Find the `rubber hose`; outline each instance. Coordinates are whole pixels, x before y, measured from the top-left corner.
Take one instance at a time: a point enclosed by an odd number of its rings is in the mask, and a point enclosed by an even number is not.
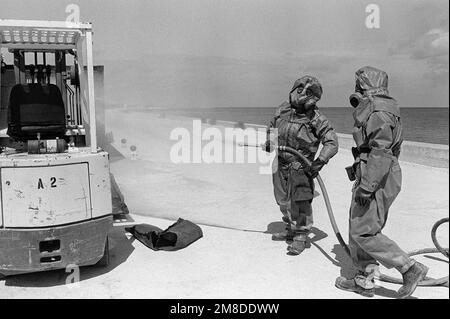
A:
[[[435,223],[432,229],[431,237],[434,244],[439,251],[440,252],[445,256],[448,258],[449,258],[449,249],[444,249],[439,243],[436,237],[436,233],[438,228],[444,223],[449,222],[449,218],[447,217],[448,218],[444,218]]]
[[[334,232],[340,244],[344,249],[351,260],[352,258],[348,246],[343,239],[336,222],[325,185],[319,173],[316,178],[322,191],[322,193],[325,203],[330,221]],[[429,248],[417,250],[408,253],[409,256],[418,255],[428,253],[435,253],[439,252],[448,258],[448,249],[445,249],[440,246],[436,238],[436,232],[439,226],[449,221],[449,218],[445,218],[440,220],[433,226],[431,234],[433,242],[437,248]],[[449,287],[449,276],[436,279],[427,277],[417,285],[421,286],[444,286]],[[307,166],[311,166],[311,161],[298,151],[290,147],[284,146],[278,146],[278,150],[290,153],[296,156]],[[403,284],[403,280],[401,279],[382,274],[381,273],[379,278],[381,281],[398,284]]]

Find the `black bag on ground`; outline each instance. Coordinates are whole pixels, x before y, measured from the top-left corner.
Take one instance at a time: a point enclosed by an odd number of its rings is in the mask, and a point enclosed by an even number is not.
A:
[[[125,230],[133,235],[137,239],[145,245],[150,248],[157,251],[158,250],[175,251],[186,247],[202,237],[203,235],[201,228],[197,225],[187,220],[179,218],[177,222],[163,231],[155,226],[144,224],[140,224],[129,228],[125,228]]]

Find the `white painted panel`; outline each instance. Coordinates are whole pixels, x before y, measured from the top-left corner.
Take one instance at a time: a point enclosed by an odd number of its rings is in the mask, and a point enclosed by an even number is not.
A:
[[[92,218],[94,218],[110,214],[112,213],[111,186],[109,163],[108,154],[105,152],[99,152],[89,157],[89,168],[91,188]]]
[[[29,167],[1,168],[2,198],[2,208],[5,227],[41,227],[57,225],[80,221],[91,218],[91,207],[88,164],[83,162],[78,164],[41,167]]]

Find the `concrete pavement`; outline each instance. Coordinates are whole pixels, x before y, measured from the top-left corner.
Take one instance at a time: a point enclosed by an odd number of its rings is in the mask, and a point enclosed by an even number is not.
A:
[[[294,298],[363,298],[358,295],[341,291],[333,287],[336,276],[350,274],[352,270],[350,262],[334,236],[319,187],[313,203],[315,226],[311,239],[312,247],[299,256],[287,256],[285,243],[271,241],[271,234],[282,229],[281,217],[272,194],[271,176],[258,173],[261,165],[256,163],[228,164],[173,164],[168,156],[176,141],[169,138],[175,128],[183,128],[192,133],[192,120],[182,118],[160,119],[156,114],[113,110],[106,113],[106,128],[113,132],[115,149],[111,149],[111,170],[124,196],[131,213],[127,221],[117,221],[111,234],[111,264],[108,268],[88,267],[81,269],[81,281],[77,287],[64,285],[67,275],[64,270],[9,277],[0,282],[0,298],[202,298],[206,299],[227,298]],[[406,251],[433,246],[429,232],[435,221],[448,215],[448,168],[437,168],[402,162],[403,178],[403,190],[391,210],[389,220],[384,233],[396,240]],[[152,251],[126,234],[123,226],[136,223],[147,223],[164,229],[180,217],[198,223],[204,232],[204,237],[185,249],[175,252]],[[321,175],[326,185],[341,232],[346,239],[351,184],[346,178],[344,167],[352,163],[351,152],[342,148],[324,169]],[[442,287],[418,287],[414,298],[449,298],[449,289]],[[433,259],[421,256],[419,260],[431,266],[430,277],[448,276],[448,262],[435,261],[434,254]],[[376,298],[395,298],[399,285],[380,283]],[[448,225],[438,232],[443,245],[448,247]],[[398,276],[395,272],[383,269],[383,272]],[[136,152],[129,150],[134,144]],[[223,144],[233,143],[224,139]]]

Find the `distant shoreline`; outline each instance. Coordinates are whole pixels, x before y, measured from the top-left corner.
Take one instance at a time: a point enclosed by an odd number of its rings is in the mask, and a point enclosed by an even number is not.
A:
[[[147,106],[127,105],[127,108],[131,108],[137,110],[162,111],[193,110],[209,110],[213,109],[217,110],[224,109],[271,109],[275,108],[271,106],[260,106],[262,107],[256,106],[246,106],[244,107],[240,106],[210,107],[207,106],[191,108],[187,107],[186,108],[174,107],[157,107]],[[432,109],[450,109],[450,106],[425,106],[427,107],[421,106],[406,106],[404,107],[400,107],[400,109],[425,109],[423,108]],[[319,109],[321,108],[325,109],[332,108],[347,108],[351,109],[351,106],[320,106]],[[123,105],[106,104],[111,106],[109,107],[116,108],[122,108],[125,106]]]
[[[447,169],[449,168],[449,145],[434,143],[427,143],[414,141],[404,140],[401,153],[399,160],[405,162],[417,164],[431,167]],[[237,128],[252,128],[256,130],[264,129],[266,125],[247,123],[249,122],[221,120],[202,117],[190,116],[183,114],[168,114],[160,112],[150,112],[147,110],[126,109],[128,110],[121,109],[120,112],[130,113],[139,112],[146,113],[157,119],[159,118],[161,121],[168,120],[181,120],[179,121],[196,120],[201,121],[202,125]],[[340,148],[350,150],[354,145],[352,134],[341,133],[337,132]],[[188,125],[189,122],[185,122],[181,125]]]
[[[410,107],[403,108],[402,119],[404,130],[404,139],[408,141],[444,145],[449,145],[449,122],[448,120],[449,108],[437,108],[433,107],[423,108]],[[275,107],[271,108],[259,108],[251,107],[239,108],[235,107],[225,108],[216,107],[212,108],[160,108],[124,107],[129,111],[137,111],[157,113],[162,117],[169,116],[181,116],[193,118],[199,118],[204,120],[219,121],[219,120],[243,123],[251,123],[257,125],[266,125],[274,115],[275,111]],[[323,113],[332,123],[336,131],[345,134],[351,134],[353,123],[352,108],[348,107],[343,108],[339,107],[331,107],[327,108],[319,108]]]

